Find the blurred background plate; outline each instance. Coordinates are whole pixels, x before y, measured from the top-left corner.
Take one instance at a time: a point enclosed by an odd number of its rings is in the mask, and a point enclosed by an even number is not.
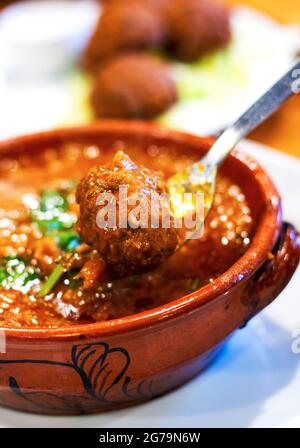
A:
[[[76,62],[90,35],[101,9],[99,2],[90,0],[64,1],[44,1],[32,1],[11,6],[0,15],[0,120],[1,124],[0,138],[4,138],[45,129],[89,122],[94,118],[89,103],[90,81],[88,76],[80,72],[76,66]],[[299,31],[297,25],[283,25],[260,13],[248,8],[233,8],[232,19],[233,38],[230,46],[202,58],[197,62],[190,64],[176,62],[172,64],[172,74],[177,83],[180,102],[159,119],[161,123],[200,134],[212,134],[222,129],[232,122],[236,117],[290,66],[300,48]]]

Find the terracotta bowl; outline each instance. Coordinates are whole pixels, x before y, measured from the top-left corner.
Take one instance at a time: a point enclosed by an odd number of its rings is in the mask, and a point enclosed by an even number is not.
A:
[[[197,291],[163,306],[132,316],[100,323],[63,328],[55,330],[11,329],[6,331],[7,352],[0,355],[0,402],[6,406],[30,412],[52,414],[72,414],[93,413],[130,405],[162,394],[184,383],[200,372],[214,357],[227,337],[275,299],[290,280],[299,262],[300,246],[299,235],[291,225],[282,222],[280,197],[268,175],[251,159],[237,152],[228,158],[222,169],[242,187],[251,206],[256,224],[255,236],[251,245],[243,257],[212,284],[208,284]],[[14,139],[0,144],[0,157],[7,153],[39,151],[47,147],[73,141],[93,142],[100,145],[121,140],[128,144],[138,142],[145,149],[151,144],[176,146],[179,150],[188,148],[201,156],[210,147],[212,140],[161,129],[153,125],[130,122],[104,122],[89,127],[55,131]]]

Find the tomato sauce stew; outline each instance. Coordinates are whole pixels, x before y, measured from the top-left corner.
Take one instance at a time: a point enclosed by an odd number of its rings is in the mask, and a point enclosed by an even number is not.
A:
[[[176,252],[158,268],[150,272],[118,278],[108,276],[97,282],[97,277],[78,275],[79,271],[90,273],[95,263],[95,255],[93,251],[86,254],[75,253],[82,243],[76,229],[79,209],[75,199],[76,185],[91,167],[107,164],[118,150],[123,150],[137,163],[160,172],[167,178],[195,160],[197,156],[177,152],[172,148],[151,146],[145,151],[137,145],[128,147],[120,141],[108,148],[80,143],[64,144],[57,148],[49,148],[36,154],[21,154],[0,159],[0,328],[54,328],[84,323],[92,323],[133,314],[159,306],[193,292],[223,273],[248,249],[253,232],[253,221],[249,205],[241,189],[228,178],[219,174],[214,205],[206,221],[204,235],[199,239],[191,241]],[[62,256],[70,261],[69,268],[63,272],[55,271],[57,259]],[[44,288],[50,277],[54,284]]]

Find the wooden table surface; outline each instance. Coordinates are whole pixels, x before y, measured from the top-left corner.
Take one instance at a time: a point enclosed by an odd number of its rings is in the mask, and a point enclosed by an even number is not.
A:
[[[254,132],[251,136],[252,139],[268,145],[300,158],[300,93],[292,98],[283,106],[281,110]],[[300,0],[227,0],[228,3],[233,5],[244,4],[260,10],[272,16],[279,21],[286,23],[299,23],[299,47],[300,45]]]

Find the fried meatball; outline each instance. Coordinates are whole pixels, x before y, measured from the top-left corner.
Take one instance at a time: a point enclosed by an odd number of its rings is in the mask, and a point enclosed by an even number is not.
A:
[[[95,30],[84,53],[82,60],[82,64],[85,68],[93,71],[97,66],[105,60],[121,52],[136,51],[152,48],[160,47],[166,40],[166,33],[163,19],[157,8],[152,5],[148,0],[145,4],[143,1],[133,0],[122,1],[120,0],[114,0],[105,5]]]
[[[111,270],[120,276],[124,276],[153,269],[159,265],[175,251],[179,240],[179,235],[170,218],[170,228],[165,228],[161,225],[155,228],[149,224],[150,220],[148,215],[148,225],[141,227],[141,222],[134,226],[130,225],[126,227],[121,222],[119,212],[122,207],[118,188],[125,185],[128,189],[126,197],[130,197],[133,193],[142,195],[139,200],[143,205],[148,207],[149,214],[151,209],[150,202],[153,198],[153,194],[160,194],[165,192],[165,185],[159,174],[142,167],[137,166],[127,155],[120,150],[115,156],[111,164],[106,167],[96,167],[90,170],[77,186],[76,198],[80,208],[80,215],[78,225],[78,231],[81,237],[86,243],[99,252]],[[99,194],[110,192],[115,199],[116,207],[116,220],[114,224],[109,226],[99,225],[99,211],[101,207],[99,203]],[[136,205],[127,204],[126,218],[130,223],[134,222],[134,218],[129,219]],[[158,207],[159,219],[161,223],[163,207]]]
[[[185,61],[192,61],[213,50],[225,46],[230,40],[231,34],[230,30],[229,11],[225,6],[209,0],[172,0],[168,5],[166,9],[166,18],[169,35],[169,50],[178,58]]]
[[[96,116],[100,118],[120,118],[153,119],[161,114],[174,104],[177,100],[177,92],[175,83],[169,74],[168,66],[154,57],[140,54],[132,54],[130,55],[124,55],[112,60],[100,68],[94,80],[94,85],[92,91],[91,102]]]

